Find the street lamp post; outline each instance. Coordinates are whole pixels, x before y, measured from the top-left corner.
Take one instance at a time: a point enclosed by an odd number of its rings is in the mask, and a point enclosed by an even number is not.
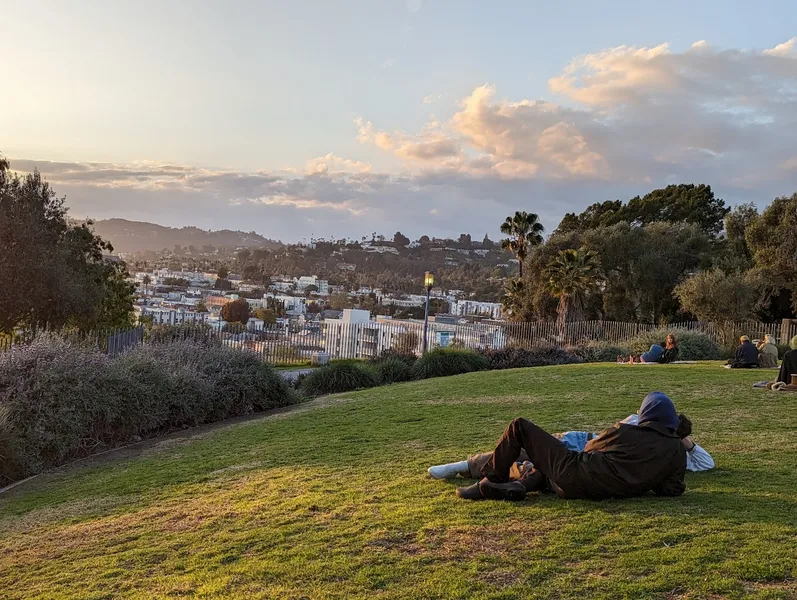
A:
[[[424,284],[427,290],[426,295],[424,326],[423,337],[423,353],[426,353],[428,346],[428,322],[429,316],[430,294],[431,291],[434,286],[434,273],[431,271],[426,271],[424,279]]]

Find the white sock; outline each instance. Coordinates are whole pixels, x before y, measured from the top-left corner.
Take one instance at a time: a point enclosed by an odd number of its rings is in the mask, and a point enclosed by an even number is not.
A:
[[[458,462],[434,466],[428,468],[428,472],[431,477],[435,479],[443,479],[455,477],[458,474],[465,476],[469,475],[469,469],[467,460]]]

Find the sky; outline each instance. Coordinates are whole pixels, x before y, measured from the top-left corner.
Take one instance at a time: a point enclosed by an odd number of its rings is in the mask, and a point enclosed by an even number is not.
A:
[[[607,199],[626,199],[672,183],[707,183],[730,205],[751,201],[764,208],[774,197],[797,192],[797,12],[790,1],[745,1],[481,2],[438,0],[327,0],[232,2],[41,0],[35,3],[0,0],[0,150],[18,172],[39,169],[77,217],[134,219],[167,225],[254,231],[281,241],[381,234],[456,236],[463,232],[494,237],[503,218],[518,209],[536,213],[550,233],[564,214]]]

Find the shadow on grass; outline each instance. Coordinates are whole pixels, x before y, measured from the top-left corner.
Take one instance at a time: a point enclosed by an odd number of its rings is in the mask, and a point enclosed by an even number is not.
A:
[[[734,489],[690,489],[687,476],[687,492],[679,497],[661,497],[651,493],[642,497],[599,500],[563,500],[551,492],[529,494],[526,501],[519,503],[519,508],[535,504],[550,506],[556,504],[566,504],[574,515],[583,514],[598,510],[611,514],[637,515],[641,517],[658,516],[670,516],[719,519],[733,525],[754,524],[769,524],[793,527],[797,513],[797,498],[782,490],[756,489],[742,486],[738,480],[734,481]],[[471,479],[448,479],[441,482],[450,485],[452,496],[456,487],[469,485],[479,480]],[[704,484],[711,484],[711,473],[700,473]],[[738,476],[749,473],[744,470],[724,470]]]

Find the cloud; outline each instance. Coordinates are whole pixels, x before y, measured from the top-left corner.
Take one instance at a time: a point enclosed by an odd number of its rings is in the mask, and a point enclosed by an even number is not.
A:
[[[387,57],[380,65],[380,69],[389,69],[391,68],[395,65],[396,61],[395,57]]]
[[[431,104],[435,102],[440,100],[442,98],[442,94],[431,94],[426,96],[422,99],[423,104]]]
[[[551,231],[565,212],[579,210],[596,201],[631,197],[674,182],[706,182],[729,202],[755,201],[762,205],[777,195],[792,193],[797,187],[797,46],[796,37],[765,50],[720,49],[701,39],[679,53],[664,44],[642,47],[620,46],[572,58],[549,82],[548,99],[503,99],[492,85],[476,85],[451,112],[408,131],[370,120],[367,115],[355,120],[356,136],[369,160],[346,158],[331,152],[294,169],[242,172],[145,161],[127,164],[73,163],[11,159],[12,167],[25,171],[38,167],[78,215],[99,218],[119,216],[176,225],[191,224],[214,228],[254,229],[273,238],[298,239],[323,225],[337,237],[375,231],[438,235],[495,233],[503,215],[519,209],[538,213]],[[371,165],[391,164],[392,168],[378,171]]]

